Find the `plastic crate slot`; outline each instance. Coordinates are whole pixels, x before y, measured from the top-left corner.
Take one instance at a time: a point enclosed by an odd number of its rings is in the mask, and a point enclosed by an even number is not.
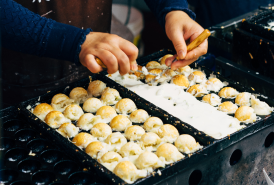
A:
[[[238,163],[240,160],[242,156],[242,151],[240,149],[236,149],[232,154],[230,158],[230,165],[232,166]]]
[[[274,133],[272,132],[270,132],[266,138],[264,144],[265,147],[267,148],[271,146],[273,142],[274,138]]]
[[[202,178],[202,172],[199,170],[194,170],[189,177],[189,185],[198,185],[200,182]]]

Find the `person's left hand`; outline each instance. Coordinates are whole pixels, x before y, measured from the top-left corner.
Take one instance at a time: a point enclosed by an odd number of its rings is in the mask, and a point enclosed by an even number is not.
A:
[[[180,67],[183,67],[190,64],[195,61],[202,55],[206,54],[207,52],[208,47],[208,43],[207,39],[196,48],[189,52],[187,52],[187,48],[186,43],[185,41],[189,39],[190,41],[191,42],[203,32],[204,30],[200,25],[189,17],[185,12],[181,11],[170,11],[166,16],[165,30],[168,37],[172,42],[177,53],[178,54],[166,59],[166,65],[169,66],[171,65],[171,69],[175,70],[176,69]],[[172,62],[177,55],[181,59],[173,63]]]

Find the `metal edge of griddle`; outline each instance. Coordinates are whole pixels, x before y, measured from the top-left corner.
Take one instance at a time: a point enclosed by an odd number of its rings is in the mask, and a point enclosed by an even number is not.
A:
[[[108,183],[117,184],[127,184],[117,176],[95,160],[90,157],[90,156],[73,144],[66,138],[62,136],[53,129],[39,119],[26,108],[29,104],[32,106],[39,102],[45,102],[50,103],[49,101],[55,94],[59,93],[63,93],[67,94],[73,87],[82,86],[89,83],[89,79],[87,78],[74,83],[68,85],[68,88],[60,88],[44,95],[25,101],[20,104],[20,108],[22,112],[22,115],[26,117],[30,123],[44,134],[53,139],[53,143],[54,142],[65,151],[75,158],[78,162],[82,162],[84,166],[86,166],[88,170],[94,171],[96,173],[102,178],[108,178]],[[161,172],[161,176],[157,173],[149,176],[145,178],[138,180],[133,184],[145,184],[150,183],[154,184],[168,177],[176,171],[181,171],[185,169],[188,165],[192,165],[210,155],[214,154],[214,149],[212,149],[213,144],[211,144],[196,152],[190,157],[186,156],[185,158],[170,165],[169,165],[163,169],[159,169]],[[106,83],[108,87],[112,87],[118,90],[121,95],[126,95],[125,94],[133,99],[133,101],[138,102],[137,107],[143,104],[143,106],[147,103],[141,98],[134,93],[130,92],[126,89],[115,82],[104,76],[95,74],[92,77],[93,80],[99,79]],[[177,120],[168,114],[166,118],[160,109],[155,109],[154,105],[148,103],[148,114],[152,111],[159,112],[162,119],[169,119],[168,123],[173,122],[170,120]],[[192,134],[193,135],[197,140],[197,136]],[[177,124],[178,130],[181,130]],[[156,177],[153,179],[153,175]]]
[[[223,138],[216,140],[212,146],[212,148],[215,148],[215,153],[216,153],[243,139],[247,137],[253,133],[257,132],[262,129],[270,125],[274,124],[274,112],[272,112],[270,116],[266,116],[266,118],[261,120],[259,120],[252,124],[250,124],[246,127],[235,132]],[[249,88],[241,86],[241,85],[234,81],[226,78],[219,74],[215,73],[209,69],[205,68],[204,66],[200,66],[194,63],[189,66],[193,67],[197,66],[196,65],[207,72],[207,73],[214,74],[223,81],[223,80],[228,81],[230,86],[235,87],[242,90],[242,92],[248,92],[255,93],[257,92],[253,91],[251,87]],[[158,52],[157,52],[152,55],[147,56],[143,58],[139,58],[139,64],[144,64],[152,60],[156,60],[161,57],[167,54],[174,54],[175,52],[171,50],[164,49]],[[274,100],[270,98],[266,99],[263,100],[270,104],[272,106],[274,106]]]
[[[259,21],[268,17],[272,15],[274,12],[273,10],[266,10],[264,11],[254,15],[242,22],[241,26],[241,30],[242,29],[246,31],[255,35],[257,35],[266,39],[273,40],[274,38],[274,31],[270,29],[265,28],[261,25],[256,22]]]

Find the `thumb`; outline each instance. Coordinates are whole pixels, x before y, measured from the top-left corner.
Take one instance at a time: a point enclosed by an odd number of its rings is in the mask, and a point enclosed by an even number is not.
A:
[[[173,44],[177,54],[179,58],[180,59],[184,59],[186,56],[187,52],[187,48],[186,43],[183,36],[183,31],[182,33],[181,29],[175,29],[170,35],[170,40],[171,40]]]

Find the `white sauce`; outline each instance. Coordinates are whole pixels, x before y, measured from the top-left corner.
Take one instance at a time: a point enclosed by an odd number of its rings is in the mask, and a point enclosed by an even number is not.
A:
[[[172,84],[164,84],[160,86],[150,86],[139,81],[134,80],[127,78],[124,74],[123,79],[119,73],[113,74],[110,78],[120,84],[136,93],[140,96],[161,108],[169,112],[174,116],[191,125],[197,129],[204,132],[209,135],[217,139],[222,138],[242,128],[239,121],[237,119],[230,116],[225,113],[219,111],[214,107],[208,104],[199,101],[194,97],[190,94],[184,91],[184,89],[179,86]]]

